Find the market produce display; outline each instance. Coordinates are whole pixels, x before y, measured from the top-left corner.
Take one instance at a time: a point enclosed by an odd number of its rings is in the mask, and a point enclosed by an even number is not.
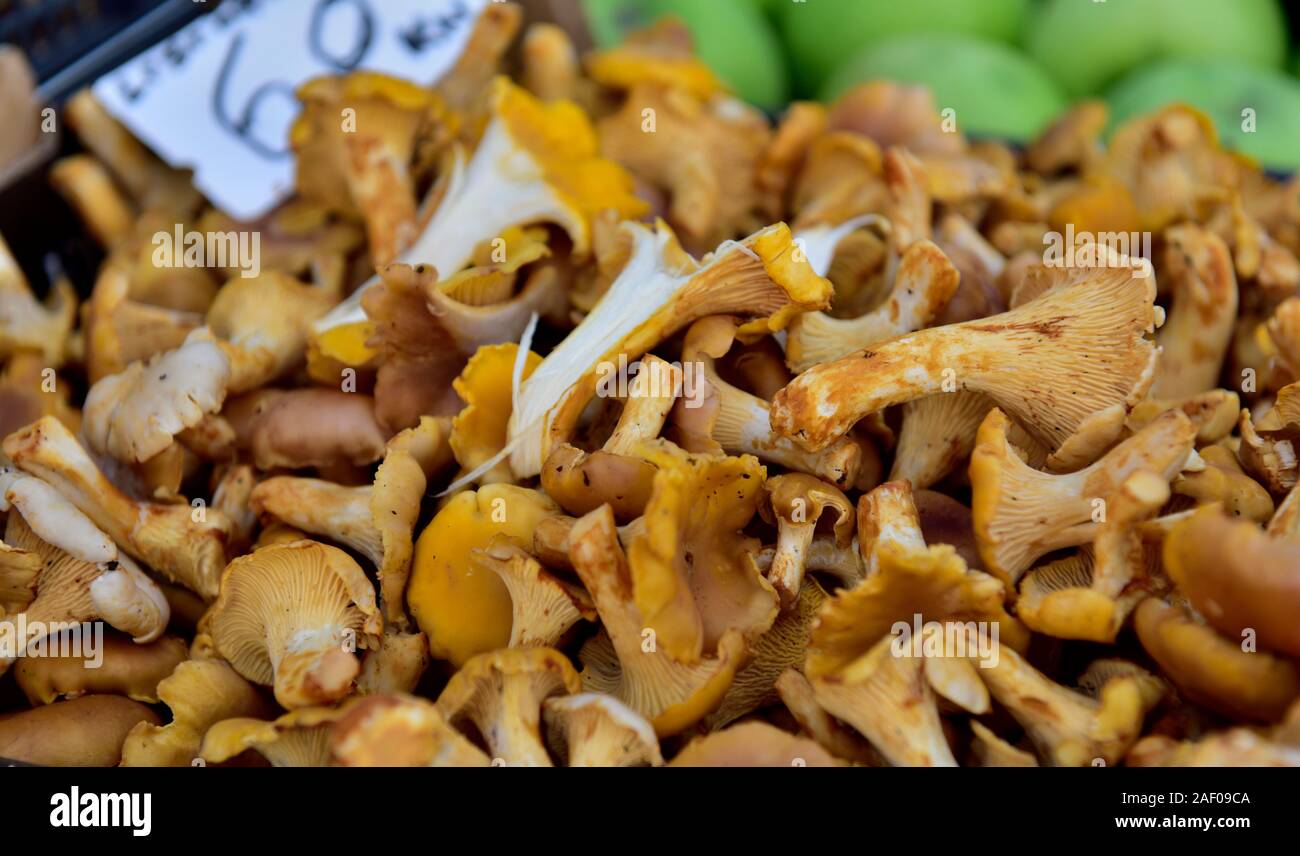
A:
[[[1292,93],[1250,71],[1143,45],[1142,56],[1163,59],[1119,83],[1112,101],[1068,98],[1131,72],[1117,52],[1088,79],[1058,80],[1010,47],[1054,3],[1002,2],[975,20],[936,0],[884,17],[845,15],[815,68],[796,59],[827,28],[778,3],[646,1],[669,15],[637,30],[612,3],[592,23],[601,45],[582,55],[558,25],[528,24],[515,4],[488,4],[455,67],[432,87],[364,70],[312,80],[297,90],[294,195],[257,223],[234,222],[82,91],[61,112],[85,150],[57,160],[47,177],[105,253],[88,295],[61,278],[40,298],[0,238],[0,758],[45,765],[498,766],[1300,766],[1300,286],[1300,178],[1281,176],[1224,145],[1256,139],[1228,131],[1239,98],[1258,99],[1259,123],[1295,127]],[[163,264],[158,235],[258,234],[259,266]],[[711,26],[768,42],[768,15],[786,17],[795,75],[710,51]],[[100,664],[49,648],[59,626],[106,628]],[[804,73],[828,98],[784,103]],[[1182,81],[1211,111],[1155,95]],[[1296,157],[1273,136],[1257,152]],[[949,33],[915,32],[941,15]]]

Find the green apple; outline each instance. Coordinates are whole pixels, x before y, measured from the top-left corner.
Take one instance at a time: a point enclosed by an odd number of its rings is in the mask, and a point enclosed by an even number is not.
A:
[[[792,72],[805,95],[819,91],[832,72],[868,46],[898,35],[929,32],[957,33],[998,41],[1013,42],[1019,38],[1029,4],[1028,0],[801,0],[783,0],[783,32],[792,61]]]
[[[1137,65],[1163,58],[1208,58],[1237,60],[1262,67],[1278,68],[1284,60],[1286,49],[1286,21],[1276,0],[1101,0],[1047,0],[1030,18],[1026,33],[1026,49],[1074,96],[1096,94]]]
[[[628,31],[651,24],[662,16],[675,15],[690,29],[697,54],[741,98],[767,110],[778,110],[789,98],[788,75],[780,42],[756,0],[584,0],[584,8],[594,41],[603,48],[619,43]]]
[[[1033,137],[1064,110],[1068,102],[1058,85],[1031,60],[1003,44],[955,35],[934,34],[898,37],[867,48],[834,73],[823,90],[823,100],[830,101],[853,85],[875,79],[889,79],[927,85],[932,90],[938,109],[953,108],[958,129],[964,133],[1025,140]]]
[[[1225,145],[1249,154],[1266,166],[1281,169],[1300,169],[1300,82],[1283,73],[1235,62],[1212,60],[1162,60],[1139,68],[1126,77],[1109,92],[1107,99],[1111,106],[1113,127],[1131,118],[1157,109],[1171,102],[1185,102],[1197,107],[1213,118],[1221,140]]]

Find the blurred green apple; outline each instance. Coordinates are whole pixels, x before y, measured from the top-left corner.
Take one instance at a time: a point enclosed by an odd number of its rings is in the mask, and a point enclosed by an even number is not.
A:
[[[1074,96],[1095,94],[1134,67],[1161,58],[1229,59],[1263,67],[1279,68],[1286,55],[1286,21],[1276,0],[1049,0],[1031,14],[1026,33],[1026,49]]]
[[[932,89],[937,109],[953,108],[959,132],[1024,140],[1031,138],[1064,110],[1068,102],[1058,85],[1031,60],[1003,44],[955,35],[934,34],[898,37],[867,48],[834,73],[823,89],[823,100],[830,101],[850,87],[874,79],[888,79],[923,84]]]
[[[868,46],[899,35],[928,32],[958,33],[998,41],[1012,42],[1020,38],[1029,0],[783,0],[783,34],[789,49],[793,73],[803,93],[809,95],[819,91],[831,73]]]
[[[584,8],[595,42],[603,48],[618,44],[628,31],[648,25],[666,14],[680,17],[690,30],[697,54],[739,97],[764,109],[777,110],[789,99],[788,75],[780,42],[756,0],[584,0]]]
[[[1139,68],[1126,77],[1109,92],[1107,99],[1112,109],[1112,128],[1128,119],[1157,109],[1171,102],[1186,102],[1200,109],[1212,118],[1224,145],[1249,154],[1266,166],[1281,169],[1300,169],[1300,82],[1283,73],[1234,62],[1211,60],[1163,60]]]

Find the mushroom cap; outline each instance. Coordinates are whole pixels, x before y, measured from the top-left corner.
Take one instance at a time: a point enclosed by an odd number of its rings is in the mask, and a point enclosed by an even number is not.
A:
[[[588,76],[603,87],[619,90],[630,90],[639,85],[651,83],[678,90],[702,100],[727,91],[726,86],[703,61],[694,54],[689,30],[679,18],[664,17],[647,27],[633,32],[619,45],[604,50],[589,52],[584,58],[584,66]]]
[[[511,600],[513,617],[508,648],[556,646],[571,627],[582,619],[595,620],[596,614],[584,589],[553,576],[531,555],[505,537],[498,535],[485,548],[473,550],[470,561],[481,570],[496,574],[506,586]]]
[[[1300,546],[1266,536],[1257,526],[1245,520],[1233,520],[1214,508],[1204,508],[1174,527],[1164,541],[1165,570],[1207,621],[1230,638],[1240,638],[1247,628],[1256,632],[1261,646],[1292,657],[1300,657],[1300,631],[1294,619],[1294,605],[1300,597]]]
[[[61,421],[47,416],[4,438],[3,450],[21,469],[44,480],[75,505],[123,549],[158,572],[205,597],[215,597],[218,579],[225,560],[225,545],[231,525],[225,515],[211,508],[197,521],[189,506],[132,501],[105,476]]]
[[[51,624],[84,622],[99,619],[131,635],[140,643],[152,642],[166,629],[170,613],[168,604],[155,583],[147,577],[124,554],[113,562],[97,563],[86,562],[46,542],[35,534],[21,515],[10,513],[4,537],[15,547],[35,555],[41,560],[42,566],[35,579],[35,597],[23,609],[29,621],[43,621]],[[0,671],[8,667],[8,662],[0,660]]]
[[[157,725],[162,721],[155,712],[145,705],[118,695],[90,695],[0,716],[0,757],[39,765],[72,767],[77,766],[115,767],[120,761],[123,740],[129,731],[139,723]]]
[[[698,738],[687,745],[668,765],[679,767],[781,767],[802,766],[825,767],[843,766],[844,762],[834,757],[814,741],[790,734],[764,722],[747,722]]]
[[[507,484],[494,484],[452,495],[417,538],[407,598],[411,613],[427,637],[432,655],[459,667],[475,655],[505,647],[509,642],[512,624],[512,604],[508,588],[497,575],[477,567],[471,562],[472,550],[487,547],[495,535],[502,535],[523,546],[532,547],[533,534],[540,521],[560,513],[560,508],[544,493]]]
[[[851,540],[855,523],[854,507],[841,490],[817,477],[803,473],[789,473],[766,479],[763,483],[763,490],[768,499],[768,505],[779,523],[816,524],[823,513],[829,510],[832,514],[831,520],[836,542],[840,546],[845,546]]]
[[[1037,471],[1022,461],[1006,438],[1010,420],[996,407],[983,422],[971,460],[972,506],[974,527],[984,568],[1013,586],[1036,559],[1056,549],[1085,543],[1095,534],[1094,501],[1111,502],[1125,481],[1138,470],[1148,470],[1167,480],[1181,471],[1191,453],[1196,429],[1180,410],[1167,410],[1136,434],[1120,443],[1095,463],[1079,471],[1059,476]]]
[[[697,252],[710,250],[720,242],[760,225],[757,213],[759,190],[752,177],[771,134],[767,122],[759,110],[726,97],[706,99],[654,82],[634,84],[619,108],[599,121],[597,129],[602,153],[623,165],[637,178],[668,195],[667,219],[679,231],[687,248]],[[654,111],[654,134],[647,134],[643,126],[646,109]],[[609,61],[596,56],[594,68]]]
[[[464,400],[465,405],[452,421],[450,443],[457,462],[464,471],[472,471],[494,457],[505,447],[513,390],[512,378],[519,347],[514,343],[481,346],[470,358],[461,373],[453,382],[454,391]],[[508,464],[499,464],[482,477],[482,484],[511,480]],[[525,358],[521,382],[527,379],[542,361],[541,356],[530,351]]]
[[[256,683],[275,686],[277,701],[289,709],[338,699],[347,694],[360,666],[347,644],[368,648],[377,645],[381,626],[373,587],[358,565],[344,551],[309,540],[263,548],[231,562],[222,577],[221,592],[209,615],[211,635],[218,651],[241,675]]]
[[[627,550],[637,611],[671,657],[685,663],[697,662],[704,653],[715,650],[723,634],[734,629],[753,639],[770,628],[778,611],[777,595],[753,562],[758,544],[740,533],[756,512],[766,472],[754,457],[688,455],[669,442],[660,440],[644,442],[638,453],[657,468],[652,496],[646,507],[644,531],[631,538]]]
[[[552,743],[552,751],[573,767],[661,766],[663,762],[658,737],[649,721],[612,695],[585,692],[546,699],[543,708],[543,715]]]
[[[194,659],[180,663],[171,674],[157,684],[157,698],[171,710],[171,721],[165,725],[141,723],[131,729],[122,746],[122,766],[189,766],[199,754],[203,738],[210,727],[221,721],[241,717],[272,717],[273,706],[262,697],[261,693],[225,662],[217,659]]]
[[[882,639],[890,638],[896,623],[903,622],[910,627],[918,614],[925,622],[997,622],[1001,641],[1012,648],[1025,648],[1029,634],[1019,622],[1005,611],[1003,585],[998,579],[968,568],[949,544],[916,550],[888,541],[878,547],[879,569],[853,588],[838,591],[823,606],[809,640],[805,670],[810,679],[839,673],[865,654]]]
[[[248,750],[256,751],[277,767],[318,767],[333,766],[334,760],[330,750],[331,727],[346,714],[349,706],[345,704],[335,708],[309,707],[291,711],[272,721],[243,717],[226,719],[211,725],[203,736],[200,757],[210,763],[223,763]]]
[[[223,411],[235,426],[240,446],[249,449],[258,469],[318,467],[347,462],[358,465],[373,463],[382,456],[388,434],[377,422],[373,399],[366,395],[325,388],[311,387],[291,390],[263,390],[232,400]]]
[[[595,602],[604,630],[584,645],[579,656],[584,665],[582,680],[587,690],[615,696],[651,721],[660,736],[675,734],[697,722],[720,704],[745,656],[745,640],[739,631],[729,628],[718,641],[716,653],[689,664],[674,659],[642,618],[633,595],[633,574],[620,542],[611,511],[606,505],[575,522],[567,540],[570,562]]]
[[[1157,326],[1154,277],[1140,277],[1131,269],[1059,269],[1049,269],[1061,282],[1040,297],[1001,315],[918,331],[806,370],[772,400],[772,427],[811,450],[824,448],[865,416],[889,406],[943,391],[947,370],[954,372],[961,388],[986,393],[1052,449],[1058,449],[1097,412],[1120,407],[1113,433],[1122,429],[1122,410],[1140,400],[1149,386],[1158,351],[1145,336]],[[1036,367],[1031,374],[1022,370],[1028,362]]]
[[[176,434],[199,423],[204,416],[219,411],[224,401],[230,374],[230,362],[208,329],[201,328],[190,333],[178,348],[144,362],[134,362],[123,371],[100,379],[86,395],[84,432],[91,449],[126,462],[141,462],[150,459],[171,445]]]
[[[104,635],[100,662],[92,667],[83,655],[71,656],[21,657],[13,669],[17,684],[32,705],[49,704],[60,698],[76,698],[84,695],[117,694],[145,703],[158,703],[158,686],[188,655],[188,643],[176,636],[164,636],[148,644],[135,644],[123,635],[109,633]]]
[[[1175,494],[1192,498],[1199,504],[1219,502],[1230,515],[1263,524],[1272,518],[1275,509],[1273,500],[1266,489],[1243,471],[1235,454],[1226,447],[1215,445],[1204,448],[1198,453],[1207,466],[1199,472],[1183,472],[1178,475],[1171,486]]]
[[[1150,597],[1139,606],[1134,617],[1137,634],[1144,648],[1165,674],[1190,700],[1230,716],[1251,721],[1276,721],[1300,694],[1300,669],[1290,660],[1262,651],[1247,653],[1239,643],[1224,637],[1197,621],[1183,608]]]
[[[490,759],[449,724],[436,704],[425,699],[406,695],[375,695],[347,704],[347,711],[331,728],[329,739],[331,753],[341,766],[390,767],[483,767],[491,765]]]
[[[335,300],[323,290],[309,286],[281,272],[266,270],[256,277],[239,276],[230,280],[220,289],[205,316],[206,323],[213,333],[230,343],[235,351],[228,391],[237,394],[260,387],[281,377],[301,365],[305,357],[310,323],[325,313]]]
[[[493,753],[509,764],[521,763],[530,766],[551,766],[540,736],[541,706],[550,696],[577,693],[582,687],[582,681],[566,656],[550,647],[502,649],[470,658],[451,678],[436,701],[439,709],[452,724],[467,719],[473,722]]]

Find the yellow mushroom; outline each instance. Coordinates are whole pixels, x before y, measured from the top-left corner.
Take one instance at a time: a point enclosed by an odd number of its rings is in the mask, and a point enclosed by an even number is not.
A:
[[[146,462],[168,449],[177,434],[198,424],[204,416],[218,412],[224,402],[231,371],[230,361],[206,327],[190,333],[180,347],[144,362],[134,362],[123,371],[100,379],[87,394],[84,409],[84,434],[91,451],[130,463]]]
[[[478,571],[496,574],[508,590],[512,608],[512,621],[508,647],[552,647],[558,644],[568,631],[581,620],[594,620],[597,615],[584,590],[549,573],[527,552],[511,543],[508,538],[498,535],[484,548],[473,550],[470,561]]]
[[[365,556],[378,571],[381,597],[386,620],[402,627],[407,622],[403,606],[413,551],[413,531],[430,476],[450,459],[445,421],[424,417],[418,426],[399,433],[387,443],[384,457],[371,485],[349,487],[318,479],[278,476],[263,481],[251,492],[250,505],[258,513],[270,515],[293,527],[346,544]]]
[[[705,315],[732,313],[755,319],[740,327],[740,336],[780,330],[799,312],[826,306],[831,284],[815,274],[796,249],[786,225],[775,224],[738,242],[726,242],[699,263],[684,252],[667,226],[661,223],[654,229],[628,222],[621,227],[633,240],[630,257],[601,300],[574,330],[547,356],[520,389],[517,408],[512,411],[509,426],[512,469],[519,478],[537,474],[556,442],[565,438],[596,391],[601,367],[637,360],[671,334]]]
[[[809,449],[820,449],[847,433],[860,418],[888,406],[943,391],[945,383],[987,394],[1060,457],[1069,460],[1067,439],[1086,428],[1111,439],[1119,433],[1126,408],[1141,399],[1149,384],[1157,352],[1145,335],[1157,325],[1154,282],[1130,269],[1048,269],[1059,280],[1040,297],[1000,315],[909,334],[803,373],[773,399],[772,427]]]
[[[390,767],[487,767],[491,762],[486,755],[452,727],[436,704],[422,698],[399,694],[387,694],[368,697],[346,705],[346,711],[329,729],[329,746],[332,756],[340,766]]]
[[[569,556],[574,568],[595,603],[604,632],[584,645],[579,655],[583,663],[582,682],[586,690],[614,696],[650,721],[659,736],[677,734],[704,717],[721,703],[744,657],[745,643],[740,631],[728,629],[717,642],[716,653],[688,665],[671,658],[653,632],[649,632],[633,596],[634,573],[621,547],[609,507],[602,507],[577,520],[570,533]]]
[[[693,373],[696,390],[704,380],[702,394],[682,397],[673,412],[674,425],[684,436],[683,442],[693,451],[754,455],[760,459],[792,469],[808,472],[841,487],[850,487],[858,482],[862,464],[864,442],[848,436],[817,453],[808,453],[787,438],[776,434],[771,428],[768,401],[728,382],[719,375],[718,362],[732,350],[739,321],[728,316],[715,315],[697,321],[687,332],[682,357],[684,369]]]
[[[274,687],[276,700],[289,710],[337,700],[348,694],[361,666],[353,651],[377,646],[381,623],[372,586],[357,564],[341,550],[311,541],[302,541],[263,548],[232,561],[222,576],[221,592],[209,616],[211,636],[218,652],[244,677],[257,684]]]
[[[56,656],[22,658],[14,668],[15,681],[33,706],[51,703],[59,699],[98,694],[118,694],[146,703],[158,703],[158,686],[188,655],[188,644],[177,636],[165,636],[147,644],[136,644],[126,637],[115,633],[106,633],[94,660],[83,655],[74,656],[61,652]]]
[[[171,710],[171,721],[164,725],[146,722],[136,725],[127,735],[122,747],[122,766],[190,766],[199,755],[202,741],[209,728],[221,721],[239,717],[269,717],[274,707],[263,698],[256,688],[222,660],[202,659],[180,663],[170,675],[157,684],[157,697]]]
[[[1264,651],[1245,652],[1240,641],[1221,636],[1185,607],[1167,603],[1157,598],[1149,598],[1140,605],[1134,615],[1135,627],[1143,647],[1178,690],[1191,701],[1232,717],[1257,722],[1277,721],[1292,702],[1300,696],[1300,670],[1293,661]]]
[[[1013,586],[1036,559],[1054,550],[1085,543],[1093,537],[1106,504],[1136,470],[1149,470],[1167,482],[1183,469],[1192,452],[1194,428],[1180,410],[1167,411],[1141,431],[1119,444],[1094,464],[1069,474],[1053,475],[1032,469],[1015,454],[1007,439],[1008,419],[999,409],[992,410],[982,424],[970,465],[975,533],[985,569]]]
[[[759,508],[769,521],[774,521],[778,528],[778,540],[767,578],[776,591],[784,609],[793,606],[803,586],[808,554],[820,519],[827,511],[836,547],[845,548],[851,543],[854,526],[853,507],[843,492],[819,479],[804,473],[790,473],[768,479],[762,484],[767,503]]]
[[[663,762],[658,737],[649,722],[642,716],[612,696],[595,693],[579,693],[549,698],[543,704],[543,712],[554,754],[571,767],[610,767],[661,766]]]
[[[612,207],[627,217],[642,213],[642,205],[632,194],[632,178],[619,166],[597,156],[597,141],[587,117],[572,102],[541,103],[503,77],[494,80],[489,95],[491,118],[468,164],[458,148],[437,205],[414,239],[394,260],[425,265],[448,276],[459,272],[470,260],[475,247],[514,226],[540,222],[556,223],[570,236],[576,256],[585,256],[590,246],[590,218],[598,211]],[[313,325],[315,341],[322,354],[345,362],[365,335],[366,320],[360,298],[378,280],[372,279]]]
[[[575,693],[581,689],[581,680],[566,657],[554,649],[539,647],[522,649],[505,649],[476,656],[468,660],[445,686],[436,703],[440,711],[450,723],[466,720],[472,722],[483,737],[494,759],[500,759],[508,766],[553,766],[540,734],[542,704],[551,696]]]
[[[494,536],[502,535],[526,549],[532,546],[533,534],[541,520],[559,514],[561,509],[542,493],[512,485],[496,484],[454,494],[417,538],[407,598],[411,614],[427,638],[432,655],[460,667],[474,655],[507,647],[512,629],[512,603],[506,584],[496,575],[471,564],[472,550],[488,547]]]
[[[951,298],[958,285],[958,271],[940,248],[928,240],[920,240],[908,246],[898,263],[889,295],[883,303],[872,311],[853,319],[839,319],[820,312],[805,313],[792,322],[787,337],[787,360],[793,371],[802,372],[820,363],[831,362],[850,353],[922,328],[930,324]]]
[[[1236,323],[1238,298],[1236,279],[1227,245],[1213,233],[1189,224],[1168,228],[1163,234],[1166,245],[1165,275],[1173,281],[1174,299],[1172,308],[1156,339],[1161,351],[1150,393],[1154,398],[1180,398],[1204,392],[1216,386]]]
[[[108,480],[64,426],[53,417],[45,417],[4,439],[3,450],[18,467],[50,484],[132,556],[168,578],[182,584],[206,598],[216,597],[219,574],[225,563],[224,547],[231,525],[225,516],[211,507],[201,515],[193,514],[191,507],[132,501]]]

